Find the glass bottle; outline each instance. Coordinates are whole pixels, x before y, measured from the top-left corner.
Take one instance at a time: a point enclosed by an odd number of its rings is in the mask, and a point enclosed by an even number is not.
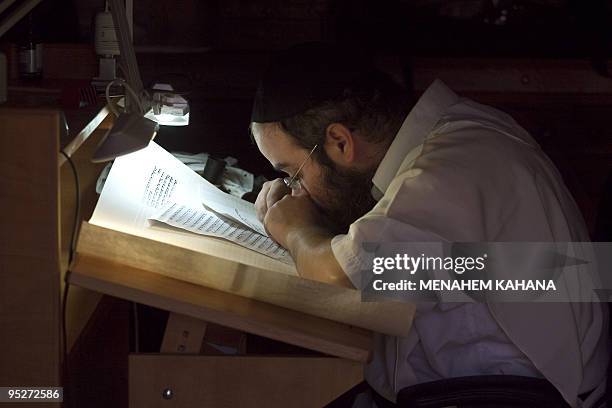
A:
[[[24,39],[19,48],[19,73],[22,78],[40,78],[42,75],[42,45],[35,36],[32,12],[28,16],[27,34]]]

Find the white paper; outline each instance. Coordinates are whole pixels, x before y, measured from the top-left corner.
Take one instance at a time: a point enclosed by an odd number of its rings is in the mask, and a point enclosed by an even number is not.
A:
[[[265,231],[255,215],[254,205],[231,195],[224,193],[204,179],[158,145],[153,142],[146,148],[134,153],[117,158],[112,166],[90,223],[103,227],[159,241],[253,266],[289,274],[296,274],[295,266],[239,246],[234,243],[216,238],[210,238],[159,224],[151,225],[148,219],[158,214],[167,204],[176,203],[196,209],[212,209],[232,219],[246,224],[254,230],[260,233]]]
[[[187,230],[197,234],[213,236],[229,240],[247,248],[283,261],[291,263],[291,259],[287,250],[282,247],[270,238],[245,227],[241,224],[231,220],[221,218],[215,213],[202,208],[195,208],[177,203],[170,203],[161,210],[158,214],[154,215],[151,219],[179,228]]]
[[[203,199],[203,206],[245,225],[264,236],[268,236],[263,225],[257,218],[255,208],[253,204],[249,202],[223,192],[212,185],[215,191],[207,190],[206,195]]]

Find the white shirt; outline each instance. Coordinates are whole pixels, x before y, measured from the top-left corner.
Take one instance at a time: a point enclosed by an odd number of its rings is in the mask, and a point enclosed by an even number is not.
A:
[[[379,166],[373,180],[373,194],[379,201],[371,211],[351,225],[347,234],[337,236],[331,241],[334,255],[355,286],[361,286],[360,265],[367,255],[362,253],[361,242],[437,241],[460,242],[523,241],[588,241],[588,235],[580,213],[556,169],[531,136],[504,112],[458,97],[438,79],[423,95],[407,117]],[[366,380],[382,395],[393,401],[398,391],[407,386],[437,379],[469,375],[508,374],[547,378],[572,406],[587,406],[603,393],[609,352],[607,305],[599,303],[481,303],[418,304],[410,336],[404,338],[376,335],[373,361],[366,368]],[[597,388],[583,405],[577,395]]]

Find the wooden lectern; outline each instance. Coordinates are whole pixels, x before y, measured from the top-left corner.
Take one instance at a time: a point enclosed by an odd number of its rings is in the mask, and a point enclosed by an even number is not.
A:
[[[407,311],[408,324],[413,307],[402,304],[380,307],[375,304],[357,304],[357,292],[283,275],[254,268],[96,226],[83,221],[75,257],[67,279],[71,285],[66,309],[67,347],[69,351],[104,294],[171,311],[160,354],[132,354],[129,359],[129,399],[131,407],[210,407],[287,406],[319,407],[326,404],[362,380],[363,364],[370,359],[371,331],[395,327],[388,310]],[[2,367],[0,385],[60,385],[62,357],[61,314],[62,292],[75,207],[75,182],[60,148],[72,157],[80,176],[82,219],[88,219],[96,203],[95,184],[104,164],[91,164],[90,159],[100,139],[112,123],[108,110],[102,107],[66,130],[62,112],[42,109],[22,109],[0,107],[0,148],[2,172],[0,180],[1,248],[0,318],[3,324]],[[326,356],[224,356],[199,354],[207,322],[266,337],[319,352]],[[302,288],[317,296],[300,295]]]

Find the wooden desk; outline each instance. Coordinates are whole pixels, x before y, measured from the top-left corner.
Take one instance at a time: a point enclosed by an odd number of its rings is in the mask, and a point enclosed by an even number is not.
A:
[[[363,380],[363,363],[370,358],[370,335],[368,331],[204,287],[147,271],[112,263],[99,258],[79,256],[74,263],[70,281],[76,285],[97,290],[103,293],[168,310],[177,314],[202,320],[189,319],[186,323],[178,323],[173,330],[169,319],[164,344],[171,336],[170,344],[161,345],[163,354],[131,354],[129,362],[129,407],[261,407],[322,407]],[[210,322],[279,340],[337,357],[231,355],[225,356],[197,355],[207,326],[203,321]],[[176,346],[186,334],[195,341],[181,349]],[[164,399],[164,390],[171,390],[172,399]]]
[[[364,363],[368,361],[370,356],[370,332],[357,328],[235,295],[225,293],[194,284],[147,271],[107,261],[101,258],[79,256],[74,263],[70,280],[73,284],[125,299],[148,305],[270,338],[324,353]]]
[[[97,200],[95,189],[96,180],[104,165],[89,162],[98,143],[111,124],[107,110],[102,108],[66,132],[63,113],[54,109],[2,107],[0,111],[0,224],[0,269],[3,283],[0,287],[0,321],[3,326],[0,347],[0,385],[42,386],[61,385],[62,350],[61,313],[63,283],[68,264],[68,252],[75,211],[75,184],[70,167],[59,153],[61,147],[71,155],[80,179],[81,219],[89,219]],[[174,389],[185,395],[184,380],[222,371],[230,379],[241,379],[237,389],[235,381],[225,381],[226,387],[211,381],[194,390],[199,393],[182,397],[193,405],[182,405],[177,398],[172,406],[192,406],[198,401],[218,401],[223,406],[260,406],[262,397],[268,392],[279,405],[294,397],[298,406],[320,406],[362,380],[362,364],[370,358],[370,331],[215,290],[181,280],[83,254],[78,254],[68,279],[71,284],[66,311],[67,347],[69,353],[104,293],[134,301],[318,351],[334,357],[296,358],[261,357],[236,359],[223,356],[203,356],[195,360],[169,355],[133,355],[130,359],[131,406],[152,406],[163,401],[155,388],[159,382],[173,382]],[[267,377],[253,377],[251,384],[244,384],[245,374],[258,371],[269,372]],[[180,375],[168,377],[166,367],[183,367]]]

